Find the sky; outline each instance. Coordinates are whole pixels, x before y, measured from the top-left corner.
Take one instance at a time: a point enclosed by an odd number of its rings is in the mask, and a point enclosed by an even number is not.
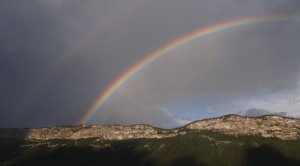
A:
[[[64,125],[78,125],[92,105],[110,85],[126,71],[146,57],[171,42],[197,30],[227,21],[250,17],[271,16],[300,16],[300,0],[193,0],[70,0],[31,0],[25,1],[11,0],[0,2],[0,128],[13,127],[44,127]],[[85,123],[101,125],[120,124],[118,125],[147,124],[163,128],[173,128],[200,119],[216,117],[228,114],[237,114],[247,116],[259,116],[267,114],[275,114],[292,117],[300,117],[300,19],[278,20],[268,22],[262,22],[234,28],[211,34],[175,48],[144,67],[123,83]]]

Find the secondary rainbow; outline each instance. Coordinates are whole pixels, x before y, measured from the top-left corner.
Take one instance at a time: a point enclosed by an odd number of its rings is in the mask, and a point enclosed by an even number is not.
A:
[[[82,51],[91,43],[95,41],[96,38],[108,30],[109,28],[118,23],[124,18],[128,16],[134,12],[140,7],[144,6],[151,1],[147,0],[131,0],[120,7],[120,9],[115,13],[114,13],[103,22],[100,22],[93,31],[90,32],[82,38],[81,38],[76,42],[59,58],[57,60],[47,72],[45,73],[43,78],[37,82],[35,88],[32,92],[32,93],[28,95],[26,102],[25,100],[26,105],[24,107],[25,112],[31,108],[34,103],[40,96],[42,92],[44,92],[48,85],[61,71],[66,63],[72,59],[73,59],[81,55]]]
[[[300,19],[298,16],[283,15],[285,16],[267,16],[249,17],[236,19],[212,25],[195,31],[177,39],[165,45],[159,49],[148,55],[136,64],[130,68],[122,74],[110,85],[106,88],[92,104],[87,110],[84,115],[80,120],[79,124],[87,123],[90,118],[94,115],[97,110],[100,110],[108,99],[129,79],[139,71],[146,66],[155,61],[170,51],[175,49],[183,45],[205,36],[231,29],[235,27],[240,27],[248,25],[253,24],[264,22],[268,22],[285,20],[289,21],[290,20]]]

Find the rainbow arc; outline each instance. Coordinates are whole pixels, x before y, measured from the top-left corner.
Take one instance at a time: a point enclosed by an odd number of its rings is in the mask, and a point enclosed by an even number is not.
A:
[[[200,38],[217,33],[225,31],[231,29],[235,28],[239,28],[250,25],[261,23],[271,22],[278,21],[294,21],[299,19],[299,16],[295,16],[285,15],[277,16],[271,15],[273,16],[267,16],[249,17],[236,19],[227,21],[203,28],[202,28],[177,39],[165,45],[147,56],[131,67],[122,74],[110,85],[106,88],[92,104],[85,112],[84,116],[80,120],[79,124],[87,123],[92,116],[99,110],[100,110],[109,98],[127,81],[137,73],[148,65],[159,59],[161,57],[165,55],[169,52],[181,46],[192,42]]]

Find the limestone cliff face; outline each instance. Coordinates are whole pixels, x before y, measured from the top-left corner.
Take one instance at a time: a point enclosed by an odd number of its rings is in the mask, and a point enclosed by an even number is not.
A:
[[[27,129],[0,129],[0,139],[14,139],[35,140],[39,140],[62,139],[77,139],[96,138],[100,140],[118,140],[138,138],[159,138],[172,137],[176,136],[181,133],[176,130],[167,130],[159,129],[146,125],[122,126],[98,126],[80,125],[82,126],[66,127],[53,127],[49,128]]]
[[[264,137],[276,137],[285,140],[296,139],[300,139],[300,120],[275,116],[267,116],[256,118],[243,117],[235,115],[228,115],[223,117],[197,121],[180,128],[169,130],[160,129],[145,125],[121,126],[99,126],[83,125],[71,127],[54,127],[48,128],[26,129],[0,129],[0,139],[39,140],[62,139],[75,139],[96,138],[99,140],[119,140],[141,138],[160,138],[173,137],[185,134],[188,132],[197,132],[203,130],[211,130],[233,135],[256,135]]]
[[[299,139],[300,137],[300,120],[298,119],[287,118],[278,116],[265,116],[257,118],[242,117],[237,115],[228,115],[222,117],[194,122],[185,126],[187,129],[194,130],[210,130],[219,131],[226,134],[235,135],[258,135],[264,137],[276,137],[284,140]]]

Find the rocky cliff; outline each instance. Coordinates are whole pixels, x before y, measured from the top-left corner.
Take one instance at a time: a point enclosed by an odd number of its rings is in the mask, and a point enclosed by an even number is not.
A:
[[[69,127],[54,127],[48,128],[26,129],[0,129],[0,139],[35,140],[65,139],[77,139],[96,138],[99,140],[119,140],[139,138],[159,138],[174,137],[179,135],[183,135],[189,132],[195,132],[203,130],[211,130],[232,135],[256,135],[264,137],[276,137],[285,140],[292,140],[300,138],[300,120],[277,116],[265,116],[257,118],[243,117],[236,115],[227,115],[222,117],[197,121],[179,128],[169,130],[161,129],[145,125],[121,126],[111,125],[113,126],[100,126],[84,125]]]
[[[81,126],[65,127],[38,128],[36,129],[0,129],[0,139],[14,139],[35,140],[39,140],[62,139],[79,139],[96,138],[100,140],[120,140],[138,138],[158,138],[173,137],[181,133],[177,130],[165,130],[156,128],[146,125],[121,126],[101,126],[83,125],[79,125]]]
[[[190,130],[212,130],[221,132],[226,134],[235,135],[256,135],[264,137],[276,137],[280,139],[287,140],[294,140],[300,138],[300,120],[296,119],[278,116],[264,116],[256,118],[247,117],[243,117],[236,115],[227,115],[222,117],[198,121],[189,124],[184,127]]]

